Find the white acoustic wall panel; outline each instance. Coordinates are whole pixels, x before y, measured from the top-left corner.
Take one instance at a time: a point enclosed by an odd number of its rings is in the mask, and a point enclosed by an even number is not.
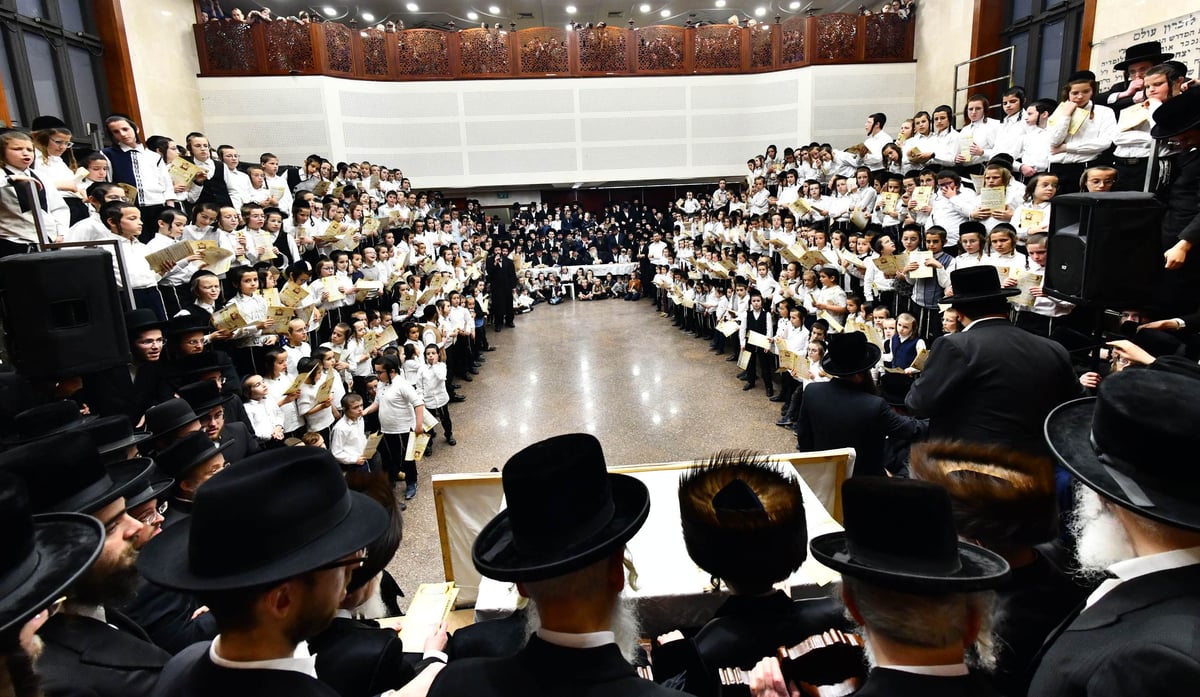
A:
[[[889,114],[889,133],[914,111],[915,69],[912,63],[809,67],[785,72],[745,75],[497,80],[395,83],[357,81],[315,76],[232,78],[200,78],[204,123],[214,144],[231,141],[249,159],[268,149],[293,163],[314,151],[335,161],[364,158],[402,168],[419,188],[539,186],[580,182],[697,178],[744,178],[746,159],[774,142],[780,149],[819,140],[843,147],[861,140],[864,117],[877,110]]]

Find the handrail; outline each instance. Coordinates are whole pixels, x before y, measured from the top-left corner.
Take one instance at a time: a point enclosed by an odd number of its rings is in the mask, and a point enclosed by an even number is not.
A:
[[[961,113],[958,106],[960,93],[978,86],[1004,81],[1008,81],[1010,88],[1012,84],[1013,72],[1015,64],[1015,49],[1012,45],[954,64],[954,89],[952,102],[953,114]],[[969,65],[1004,53],[1008,53],[1008,72],[1000,77],[959,86],[959,73],[962,66]],[[1000,104],[991,104],[991,108],[999,108]]]
[[[415,29],[392,31],[353,28],[335,23],[300,24],[290,20],[248,24],[218,19],[194,26],[201,76],[318,75],[385,81],[762,73],[820,64],[904,62],[913,61],[914,24],[892,15],[826,14],[746,27],[727,25],[578,28],[542,27],[512,31],[477,28],[454,31]]]

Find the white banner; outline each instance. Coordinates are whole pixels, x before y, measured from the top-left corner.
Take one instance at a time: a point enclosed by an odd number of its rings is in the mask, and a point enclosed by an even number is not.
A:
[[[1112,67],[1123,60],[1126,49],[1133,45],[1150,41],[1159,41],[1164,52],[1175,54],[1173,60],[1179,61],[1188,67],[1188,75],[1194,78],[1200,73],[1200,11],[1198,11],[1122,34],[1107,38],[1093,45],[1091,56],[1091,70],[1096,73],[1101,89],[1105,90],[1124,79],[1123,73]]]

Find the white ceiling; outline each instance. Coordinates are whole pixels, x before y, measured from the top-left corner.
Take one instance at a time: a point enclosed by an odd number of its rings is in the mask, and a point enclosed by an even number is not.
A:
[[[683,25],[689,22],[725,23],[735,13],[739,18],[773,22],[776,15],[784,19],[810,11],[821,13],[856,11],[865,0],[707,0],[616,0],[373,0],[314,2],[307,0],[267,0],[263,2],[239,2],[235,0],[221,0],[220,4],[227,10],[237,6],[246,11],[262,6],[270,7],[276,15],[293,15],[303,9],[313,12],[323,12],[327,7],[333,10],[332,20],[344,22],[356,18],[361,27],[389,21],[403,21],[407,28],[426,27],[448,29],[451,20],[461,29],[477,26],[482,22],[508,24],[516,22],[518,29],[542,26],[564,26],[572,20],[580,24],[605,22],[613,26],[626,26],[631,18],[638,27],[659,24]],[[866,0],[867,7],[883,4],[881,0]],[[416,4],[416,12],[405,8],[410,3]],[[650,8],[649,12],[641,12],[643,4]],[[567,11],[569,6],[575,7],[574,14]],[[372,20],[365,19],[364,14],[372,15]]]

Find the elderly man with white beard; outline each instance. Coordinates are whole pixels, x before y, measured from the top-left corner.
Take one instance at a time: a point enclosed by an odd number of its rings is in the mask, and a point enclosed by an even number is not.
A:
[[[502,476],[507,506],[480,531],[472,550],[474,565],[486,577],[516,583],[519,593],[531,601],[529,612],[533,634],[514,656],[452,660],[431,685],[430,697],[511,695],[515,697],[618,695],[676,697],[680,694],[639,677],[628,660],[638,636],[628,601],[620,596],[625,584],[624,546],[646,521],[651,503],[646,486],[631,476],[608,473],[600,443],[588,434],[566,434],[536,443],[515,454],[504,466]]]
[[[1068,402],[1051,412],[1046,421],[1046,437],[1056,458],[1080,481],[1075,523],[1081,569],[1108,577],[1087,599],[1081,613],[1056,637],[1052,636],[1033,677],[1029,697],[1163,695],[1194,695],[1200,682],[1200,469],[1197,465],[1196,423],[1200,423],[1199,381],[1184,375],[1152,368],[1124,371],[1102,381],[1097,397]]]
[[[842,595],[847,612],[861,628],[871,670],[856,697],[992,697],[1000,694],[979,674],[992,663],[990,623],[993,589],[1009,578],[1010,566],[999,554],[958,539],[949,494],[937,485],[922,481],[880,477],[849,478],[842,486],[845,531],[818,536],[809,544],[814,559],[842,574]],[[805,676],[788,676],[775,657],[762,660],[751,673],[750,686],[755,697],[791,697],[802,693],[797,685]]]

